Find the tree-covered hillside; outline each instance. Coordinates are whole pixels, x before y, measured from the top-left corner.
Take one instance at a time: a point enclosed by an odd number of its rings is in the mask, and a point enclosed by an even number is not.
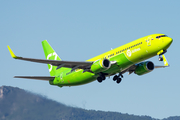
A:
[[[34,94],[21,89],[7,86],[4,86],[0,87],[0,119],[3,120],[156,120],[148,116],[139,116],[124,114],[119,113],[115,112],[107,112],[91,110],[85,110],[80,108],[76,108],[64,105],[55,101],[46,98],[39,95]],[[167,119],[164,120],[180,120],[180,117],[171,117]]]

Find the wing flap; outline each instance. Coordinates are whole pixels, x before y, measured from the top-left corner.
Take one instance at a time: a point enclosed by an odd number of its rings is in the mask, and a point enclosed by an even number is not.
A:
[[[14,78],[21,78],[32,79],[41,80],[50,81],[54,80],[55,77],[47,76],[14,76]]]

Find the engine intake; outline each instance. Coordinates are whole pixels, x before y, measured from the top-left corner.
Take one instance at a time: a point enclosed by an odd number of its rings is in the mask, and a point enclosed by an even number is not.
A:
[[[151,72],[153,69],[154,71],[154,66],[153,62],[149,61],[145,61],[147,62],[142,62],[138,64],[135,70],[135,74],[140,75],[141,75]]]
[[[111,62],[107,59],[101,59],[99,60],[94,62],[91,66],[91,71],[95,73],[102,72],[110,68],[111,66]]]

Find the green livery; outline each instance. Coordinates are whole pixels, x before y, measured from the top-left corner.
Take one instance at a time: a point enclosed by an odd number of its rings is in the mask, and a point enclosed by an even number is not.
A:
[[[14,76],[17,78],[23,78],[43,80],[47,80],[52,85],[56,85],[60,87],[67,86],[74,86],[79,85],[86,84],[93,81],[98,80],[99,83],[106,79],[106,77],[114,75],[113,80],[120,83],[125,72],[129,72],[129,74],[134,73],[138,75],[143,75],[150,72],[155,68],[163,68],[169,66],[169,65],[164,55],[171,44],[173,39],[164,34],[154,34],[147,36],[143,37],[131,42],[102,54],[83,62],[73,61],[64,61],[60,59],[60,58],[46,40],[42,41],[42,44],[45,56],[46,59],[37,59],[20,57],[15,55],[8,45],[8,48],[12,57],[16,59],[24,60],[28,61],[41,63],[48,64],[48,68],[51,76]],[[159,60],[164,62],[164,66],[156,66],[150,61],[143,61],[159,54]]]

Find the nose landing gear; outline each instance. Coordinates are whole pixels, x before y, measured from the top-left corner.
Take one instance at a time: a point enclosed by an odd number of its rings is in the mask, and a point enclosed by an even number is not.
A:
[[[159,66],[155,68],[165,67],[169,66],[169,65],[165,57],[164,53],[168,52],[166,51],[168,50],[162,50],[160,51],[156,54],[160,56],[159,57],[158,60],[161,61],[165,62],[164,63],[164,66]]]
[[[159,55],[159,56],[158,60],[161,61],[163,61],[163,59],[162,55],[166,53],[168,51],[166,50],[162,50],[157,53],[157,55]]]
[[[159,60],[158,58],[159,61],[163,61],[163,57],[159,56]]]

